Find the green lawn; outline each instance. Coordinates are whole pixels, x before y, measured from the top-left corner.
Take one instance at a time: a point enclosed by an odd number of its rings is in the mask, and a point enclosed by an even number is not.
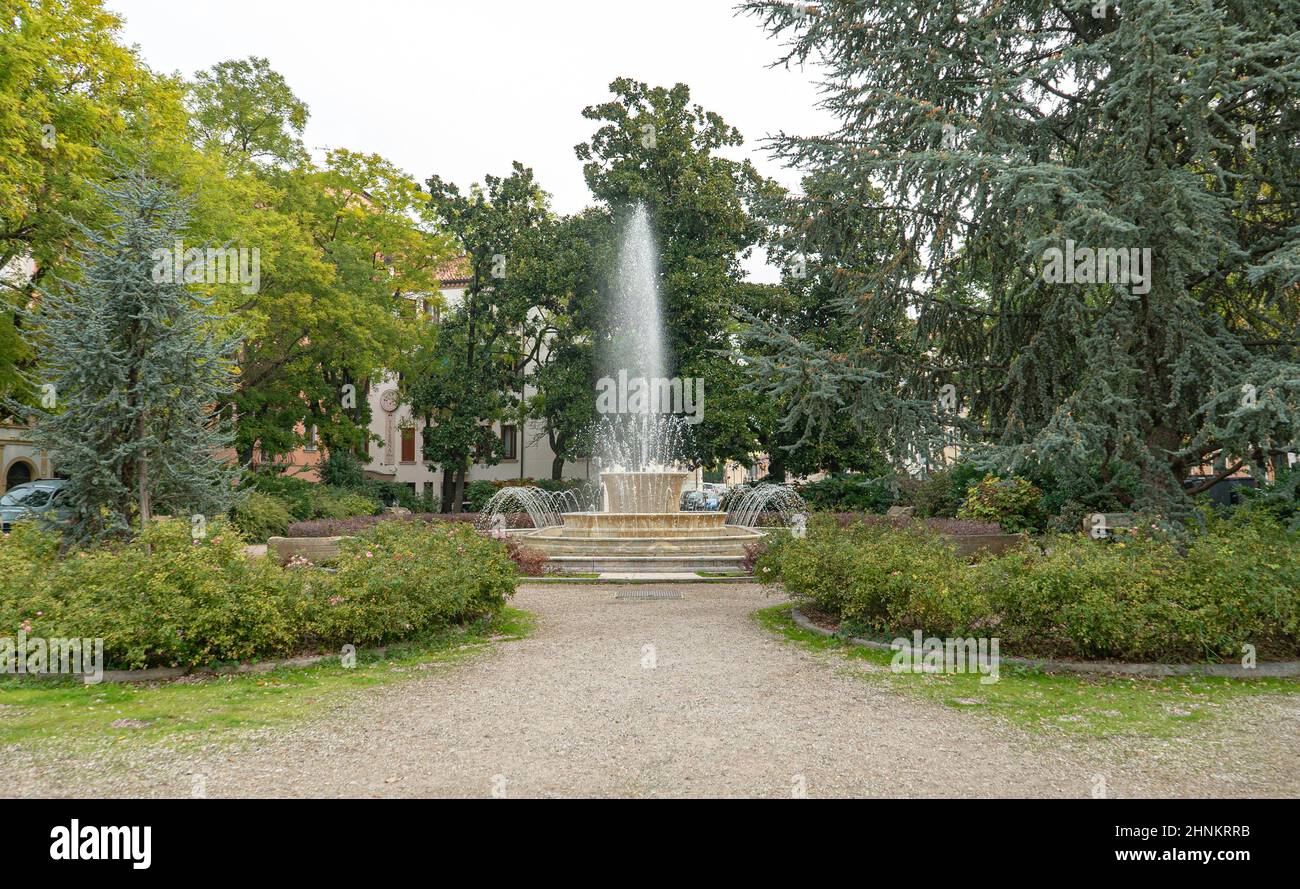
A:
[[[799,628],[790,617],[791,606],[785,605],[756,611],[753,616],[762,626],[814,651],[835,653],[849,659],[878,665],[886,669],[853,671],[865,681],[884,683],[901,693],[917,695],[953,708],[983,714],[1042,732],[1058,731],[1091,736],[1137,735],[1152,737],[1177,737],[1190,727],[1211,722],[1229,701],[1255,695],[1300,694],[1300,680],[1267,678],[1245,680],[1213,677],[1130,678],[1051,674],[1001,664],[999,681],[982,686],[979,674],[891,673],[891,652],[861,647]]]
[[[68,680],[11,679],[0,682],[0,746],[57,740],[61,743],[150,740],[166,737],[207,741],[217,732],[254,728],[296,720],[330,706],[350,691],[401,681],[426,671],[452,665],[503,638],[520,638],[530,632],[534,621],[530,613],[509,608],[491,625],[444,633],[390,647],[382,657],[375,652],[357,651],[355,668],[345,668],[335,659],[309,667],[285,668],[254,675],[226,676],[147,685],[108,682],[87,686]]]

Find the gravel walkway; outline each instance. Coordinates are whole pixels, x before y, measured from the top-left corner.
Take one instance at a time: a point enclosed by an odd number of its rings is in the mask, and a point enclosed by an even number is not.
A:
[[[195,773],[203,776],[207,796],[635,796],[792,796],[936,796],[1089,796],[1097,774],[1104,774],[1110,796],[1300,795],[1300,696],[1253,703],[1228,731],[1197,743],[1065,741],[1033,735],[863,682],[839,657],[814,654],[762,630],[748,614],[776,602],[755,585],[681,585],[685,599],[614,601],[615,591],[647,588],[585,585],[522,587],[515,604],[538,615],[537,631],[528,639],[498,644],[491,652],[403,683],[350,694],[310,723],[235,737],[195,749],[156,745],[50,760],[48,752],[9,752],[0,763],[0,792],[33,795],[190,796]]]

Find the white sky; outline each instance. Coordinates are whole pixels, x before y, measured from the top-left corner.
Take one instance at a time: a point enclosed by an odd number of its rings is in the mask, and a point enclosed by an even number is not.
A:
[[[694,100],[738,128],[747,141],[742,150],[762,172],[793,188],[799,176],[771,161],[760,140],[779,131],[812,135],[830,130],[830,118],[818,108],[814,71],[768,67],[781,49],[750,16],[737,17],[731,0],[414,0],[107,0],[107,6],[125,18],[124,36],[156,71],[189,75],[222,60],[264,55],[311,111],[304,141],[319,158],[325,146],[383,154],[421,182],[434,172],[465,187],[487,173],[505,174],[514,159],[532,167],[558,212],[571,214],[591,202],[573,146],[590,138],[597,125],[581,116],[581,108],[608,100],[608,84],[619,75],[656,85],[689,84]],[[745,264],[755,280],[776,280],[775,271],[756,258]]]

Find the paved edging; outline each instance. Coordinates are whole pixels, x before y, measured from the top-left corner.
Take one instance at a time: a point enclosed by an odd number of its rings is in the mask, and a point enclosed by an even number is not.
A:
[[[1261,662],[1249,669],[1237,664],[1179,664],[1139,663],[1108,661],[1088,662],[1000,656],[998,663],[1035,669],[1048,673],[1072,673],[1161,677],[1191,675],[1201,675],[1232,678],[1291,677],[1300,676],[1300,661],[1283,661]],[[792,619],[800,628],[828,637],[834,637],[838,634],[815,624],[796,608],[791,608]],[[910,646],[906,649],[895,649],[891,644],[855,637],[838,637],[857,645],[883,651],[910,650]]]
[[[718,577],[698,577],[690,578],[670,577],[658,578],[649,573],[642,577],[633,578],[569,577],[561,575],[553,575],[536,577],[520,576],[519,585],[584,585],[671,584],[749,584],[758,583],[754,576]]]

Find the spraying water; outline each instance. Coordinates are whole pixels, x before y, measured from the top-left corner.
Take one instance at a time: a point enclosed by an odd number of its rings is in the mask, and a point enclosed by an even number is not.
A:
[[[768,525],[793,526],[801,516],[806,518],[808,508],[802,497],[789,486],[769,483],[763,483],[737,494],[728,508],[727,524],[749,527]]]
[[[607,357],[607,364],[612,371],[625,367],[631,376],[662,377],[667,375],[663,315],[658,288],[659,274],[656,243],[648,211],[643,204],[638,203],[625,224],[620,245],[611,316],[613,324],[611,353]]]
[[[638,203],[625,223],[619,247],[617,271],[609,317],[612,325],[603,358],[604,374],[613,377],[623,371],[628,377],[663,378],[669,374],[663,309],[660,301],[657,245],[647,207]],[[651,472],[679,468],[686,450],[687,425],[681,416],[651,413],[626,413],[601,416],[593,433],[602,469],[626,472]]]

